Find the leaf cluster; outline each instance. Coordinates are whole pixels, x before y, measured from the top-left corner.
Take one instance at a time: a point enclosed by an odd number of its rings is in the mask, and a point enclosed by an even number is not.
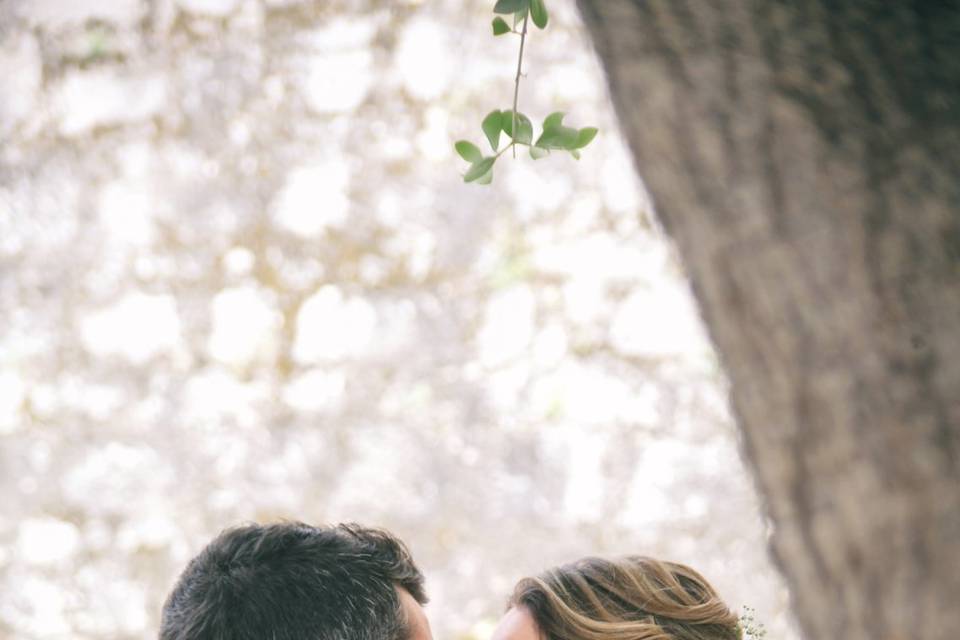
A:
[[[540,29],[545,29],[548,23],[549,16],[543,0],[497,0],[493,10],[495,14],[508,15],[513,16],[513,28],[499,15],[493,18],[492,25],[493,35],[497,36],[509,33],[518,33],[514,28],[529,15],[534,24]]]
[[[464,176],[464,181],[486,184],[492,183],[494,163],[505,151],[518,145],[527,146],[531,157],[535,160],[545,157],[555,150],[568,151],[574,158],[579,159],[581,150],[593,140],[599,130],[595,127],[574,128],[563,124],[564,112],[553,112],[544,119],[539,137],[534,142],[534,127],[528,116],[513,109],[491,111],[482,121],[481,128],[493,151],[493,155],[484,155],[478,146],[467,140],[460,140],[455,143],[456,152],[470,164]],[[528,18],[541,30],[547,26],[549,17],[544,0],[497,0],[493,9],[496,15],[492,22],[493,36],[513,33],[521,36],[520,60],[518,64],[517,89],[520,77],[519,66],[522,62],[523,46]],[[501,148],[501,133],[509,139],[509,143]],[[512,26],[501,16],[512,16]],[[517,25],[523,22],[523,30],[517,30]]]
[[[481,123],[481,128],[494,154],[486,157],[478,146],[467,140],[460,140],[455,143],[456,152],[471,165],[464,176],[464,181],[488,185],[492,180],[493,164],[507,150],[516,145],[527,146],[531,157],[535,160],[545,157],[553,150],[567,151],[576,158],[580,157],[580,150],[591,142],[598,132],[597,128],[593,127],[574,128],[563,125],[564,112],[552,113],[544,119],[540,136],[534,141],[534,130],[532,122],[525,114],[517,112],[515,119],[512,109],[491,111]],[[511,141],[501,148],[501,134],[505,135]],[[516,119],[516,136],[512,129]]]

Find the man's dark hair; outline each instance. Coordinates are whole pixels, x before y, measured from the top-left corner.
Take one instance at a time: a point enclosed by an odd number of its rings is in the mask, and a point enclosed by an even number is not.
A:
[[[405,545],[387,531],[348,524],[317,528],[299,522],[267,525],[247,525],[224,531],[188,564],[163,607],[160,640],[405,640],[410,634],[397,589],[403,588],[422,604],[426,602],[422,576]]]

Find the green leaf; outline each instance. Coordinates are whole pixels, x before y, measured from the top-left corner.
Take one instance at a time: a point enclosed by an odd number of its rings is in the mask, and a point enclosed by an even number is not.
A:
[[[498,16],[493,19],[492,24],[493,36],[499,36],[510,32],[511,29],[504,19]]]
[[[455,148],[458,154],[466,161],[472,163],[479,161],[483,158],[482,154],[479,148],[471,142],[464,140],[460,140],[455,143]]]
[[[527,10],[529,0],[497,0],[493,10],[497,14],[511,14]]]
[[[579,151],[575,149],[569,149],[569,153],[577,160],[579,160],[581,156]]]
[[[533,137],[533,129],[531,121],[525,116],[518,114],[516,142],[523,144],[531,144]]]
[[[576,149],[579,133],[577,129],[563,126],[556,126],[552,128],[546,129],[537,141],[535,145],[549,149]]]
[[[485,174],[476,180],[476,183],[482,185],[487,185],[491,183],[493,178],[493,168],[491,167]]]
[[[496,159],[495,157],[486,157],[477,162],[473,163],[464,176],[464,182],[473,182],[485,176],[485,174],[491,170]]]
[[[494,152],[498,149],[500,134],[502,126],[501,122],[502,118],[502,113],[498,110],[494,110],[487,115],[482,122],[481,127],[489,142]]]
[[[579,130],[577,140],[576,148],[582,148],[586,146],[594,139],[597,134],[598,130],[596,127],[584,127]]]
[[[532,159],[536,160],[540,159],[549,155],[549,150],[543,148],[532,144],[529,148],[529,152]]]
[[[554,129],[562,125],[562,121],[565,115],[565,112],[554,112],[547,116],[544,121],[543,126],[544,131],[551,129]]]
[[[513,114],[512,110],[506,110],[502,112],[501,120],[501,124],[503,131],[517,142],[523,144],[528,144],[532,143],[533,131],[532,123],[527,116],[519,112],[516,113],[517,123],[517,136],[514,138],[512,131],[513,123]]]
[[[548,14],[543,0],[529,0],[530,12],[531,17],[535,25],[542,30],[547,26],[548,20]]]

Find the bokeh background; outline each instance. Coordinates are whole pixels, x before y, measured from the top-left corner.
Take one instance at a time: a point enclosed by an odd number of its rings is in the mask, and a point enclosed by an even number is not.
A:
[[[788,619],[786,591],[765,553],[766,525],[739,455],[721,370],[692,303],[682,269],[656,223],[617,128],[597,61],[570,0],[548,0],[552,23],[529,37],[519,105],[535,122],[560,109],[574,125],[599,125],[601,133],[578,161],[560,153],[543,160],[501,158],[491,186],[466,185],[451,144],[462,137],[481,144],[480,120],[489,110],[510,107],[518,39],[490,36],[491,1],[122,0],[0,0],[0,638],[152,638],[164,596],[187,560],[224,526],[251,520],[359,521],[389,527],[407,540],[429,578],[430,614],[437,640],[486,639],[516,578],[586,554],[642,553],[691,563],[713,580],[732,607],[751,606],[774,638],[798,638]]]

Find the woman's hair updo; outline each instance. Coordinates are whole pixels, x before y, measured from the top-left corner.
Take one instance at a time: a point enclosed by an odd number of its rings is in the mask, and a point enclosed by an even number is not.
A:
[[[732,613],[703,576],[685,565],[636,556],[617,559],[587,558],[549,570],[537,577],[523,578],[516,587],[508,605],[525,607],[533,617],[544,640],[741,640],[742,634],[737,616]]]

